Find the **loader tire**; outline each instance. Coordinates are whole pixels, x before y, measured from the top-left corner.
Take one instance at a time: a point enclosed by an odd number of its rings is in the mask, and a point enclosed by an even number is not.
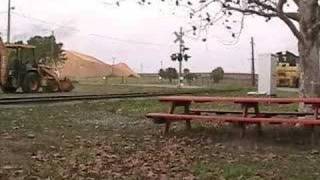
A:
[[[23,82],[22,87],[23,92],[28,93],[34,93],[39,91],[40,85],[40,78],[38,74],[39,73],[33,72],[28,72],[24,78]]]

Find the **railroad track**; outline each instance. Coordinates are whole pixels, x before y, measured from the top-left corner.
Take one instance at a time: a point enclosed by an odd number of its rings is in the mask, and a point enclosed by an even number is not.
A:
[[[161,96],[182,95],[192,94],[194,93],[187,92],[185,93],[138,93],[116,94],[103,94],[71,95],[62,95],[48,96],[26,97],[14,97],[0,98],[0,105],[8,105],[21,104],[40,103],[44,103],[65,102],[75,101],[96,100],[117,99],[138,98],[157,97]]]

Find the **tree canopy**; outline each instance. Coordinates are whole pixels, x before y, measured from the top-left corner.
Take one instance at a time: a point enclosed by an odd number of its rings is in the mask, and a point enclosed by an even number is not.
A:
[[[164,69],[160,69],[158,73],[159,76],[164,79],[169,79],[170,83],[171,83],[173,79],[177,79],[178,77],[178,73],[176,69],[172,67],[170,67],[166,68],[164,71]]]
[[[184,8],[189,11],[189,18],[192,19],[197,18],[201,23],[200,27],[193,26],[194,31],[204,29],[215,24],[219,20],[223,19],[222,23],[227,29],[231,30],[236,21],[227,20],[236,12],[240,12],[243,16],[256,15],[266,18],[266,21],[276,17],[282,20],[299,40],[303,40],[320,32],[320,8],[318,0],[202,0],[198,1],[184,0],[161,0],[161,1],[173,4],[176,6]],[[146,4],[150,5],[154,2],[160,1],[159,0],[138,0],[139,4]],[[299,31],[308,31],[307,36]],[[232,36],[236,36],[237,32],[232,32]],[[120,1],[116,1],[116,5],[120,5]],[[301,28],[298,28],[300,24]]]
[[[160,69],[158,73],[158,74],[161,78],[166,79],[166,71],[164,69]]]
[[[34,36],[27,40],[27,45],[32,45],[36,47],[35,52],[35,60],[39,62],[40,61],[43,63],[47,65],[51,65],[59,63],[63,63],[65,60],[63,49],[62,50],[63,45],[62,43],[58,43],[56,42],[56,38],[53,36]],[[26,51],[25,54],[26,57],[30,57],[32,56],[31,51]],[[24,42],[22,41],[17,41],[16,44],[24,44]]]
[[[191,73],[190,69],[186,68],[184,69],[183,70],[183,74],[184,78],[190,86],[191,84],[191,82],[198,77],[195,75],[197,74]]]
[[[224,75],[224,71],[222,67],[218,67],[216,68],[212,71],[210,75],[211,79],[214,79],[212,80],[216,83],[219,83],[222,79],[223,81]]]
[[[62,63],[65,60],[63,56],[63,49],[62,51],[63,44],[61,43],[57,43],[56,40],[55,36],[33,36],[35,37],[31,37],[27,42],[29,45],[33,45],[36,46],[35,56],[37,60],[41,60],[44,61],[45,64],[50,64],[54,63],[54,64],[58,63]]]

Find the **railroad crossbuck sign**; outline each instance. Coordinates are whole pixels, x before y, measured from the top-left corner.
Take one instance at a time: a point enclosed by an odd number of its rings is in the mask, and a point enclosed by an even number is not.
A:
[[[173,42],[175,43],[179,42],[183,44],[184,42],[184,40],[182,39],[184,35],[184,33],[182,31],[182,29],[180,33],[176,32],[173,33],[176,35],[176,40]]]

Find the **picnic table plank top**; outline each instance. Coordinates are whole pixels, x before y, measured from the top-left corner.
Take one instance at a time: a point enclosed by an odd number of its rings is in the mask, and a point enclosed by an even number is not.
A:
[[[295,123],[300,123],[316,125],[320,125],[320,121],[312,118],[301,118],[303,119],[295,118],[289,118],[275,117],[271,118],[255,117],[251,117],[231,116],[208,116],[196,115],[178,114],[158,113],[150,113],[146,115],[149,118],[156,117],[161,118],[165,118],[171,120],[179,120],[183,121],[188,120],[203,120],[232,121],[244,121],[254,123],[262,122],[275,123],[279,122],[297,124]]]
[[[159,101],[164,102],[182,102],[180,103],[187,102],[203,103],[216,102],[222,102],[241,103],[273,103],[284,104],[297,103],[316,104],[320,104],[320,98],[282,98],[262,97],[223,97],[203,96],[167,96],[165,97],[161,97],[160,96]]]

